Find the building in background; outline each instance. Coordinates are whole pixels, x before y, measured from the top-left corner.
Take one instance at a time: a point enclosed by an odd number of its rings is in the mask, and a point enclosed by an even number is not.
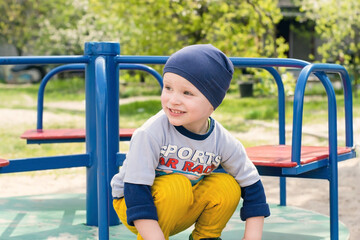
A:
[[[298,22],[296,18],[301,14],[298,7],[294,4],[292,0],[279,0],[279,6],[282,12],[283,18],[280,22],[277,27],[278,31],[278,36],[282,36],[286,41],[289,45],[289,50],[287,54],[288,57],[291,58],[301,59],[306,61],[310,61],[321,60],[321,56],[318,55],[316,50],[319,45],[321,45],[321,40],[317,38],[315,32],[314,27],[314,23],[310,21],[302,22]],[[314,56],[311,59],[310,56]]]

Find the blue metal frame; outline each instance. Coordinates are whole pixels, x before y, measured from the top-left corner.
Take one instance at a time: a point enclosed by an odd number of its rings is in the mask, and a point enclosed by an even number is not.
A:
[[[47,170],[52,169],[70,168],[73,167],[86,167],[90,165],[89,156],[88,154],[79,154],[75,155],[66,155],[62,156],[44,157],[33,158],[15,159],[10,160],[10,164],[6,167],[0,168],[0,174],[3,173],[24,172],[29,171]]]
[[[0,173],[76,167],[87,167],[87,194],[86,198],[87,210],[87,225],[99,226],[99,239],[109,239],[109,226],[119,224],[119,220],[111,207],[111,197],[109,183],[112,177],[116,173],[124,158],[119,152],[119,100],[119,69],[126,64],[133,66],[140,64],[164,64],[168,58],[167,56],[120,56],[120,47],[119,43],[101,42],[87,42],[85,46],[85,56],[26,57],[0,57],[0,65],[19,64],[73,64],[60,67],[49,74],[49,78],[58,71],[66,69],[80,69],[85,65],[86,125],[86,153],[74,155],[20,159],[12,159],[9,166],[0,168]],[[345,106],[346,147],[353,147],[352,97],[351,84],[347,71],[342,66],[334,64],[311,64],[304,61],[293,59],[251,58],[230,58],[236,67],[253,67],[265,69],[273,76],[278,87],[279,133],[279,144],[285,144],[285,100],[283,84],[280,76],[274,67],[289,67],[301,69],[295,90],[293,116],[292,155],[292,161],[297,163],[296,167],[290,168],[258,167],[259,172],[264,175],[277,176],[281,177],[280,183],[283,191],[285,186],[285,177],[294,177],[324,179],[329,180],[330,194],[330,218],[331,240],[338,239],[338,175],[337,162],[355,157],[355,151],[337,156],[337,145],[336,102],[334,91],[326,72],[340,73],[344,88]],[[303,165],[300,164],[303,104],[306,82],[311,73],[315,74],[324,86],[328,97],[329,145],[329,158],[316,162]],[[47,80],[45,79],[41,86],[42,96]],[[42,119],[38,119],[38,126],[42,127]],[[285,195],[281,197],[281,202],[285,205]],[[41,105],[44,99],[40,99]]]
[[[346,147],[353,147],[352,110],[352,95],[350,78],[344,67],[334,64],[312,64],[303,68],[300,74],[295,90],[294,102],[292,151],[292,161],[296,162],[300,165],[302,123],[303,107],[303,103],[306,81],[311,73],[317,73],[320,80],[324,86],[328,97],[328,123],[329,145],[329,161],[327,169],[328,175],[330,194],[330,229],[332,239],[338,239],[338,168],[337,164],[338,160],[337,147],[337,127],[336,104],[336,100],[333,87],[325,72],[331,72],[340,73],[344,88],[345,116],[346,134]]]

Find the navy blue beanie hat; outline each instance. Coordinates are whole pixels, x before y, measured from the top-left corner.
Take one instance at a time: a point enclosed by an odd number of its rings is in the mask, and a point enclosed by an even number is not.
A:
[[[185,47],[171,55],[164,67],[163,74],[170,72],[181,76],[193,84],[209,101],[215,110],[220,105],[225,96],[230,84],[234,70],[233,64],[225,54],[210,44],[201,44],[199,45],[193,45]]]

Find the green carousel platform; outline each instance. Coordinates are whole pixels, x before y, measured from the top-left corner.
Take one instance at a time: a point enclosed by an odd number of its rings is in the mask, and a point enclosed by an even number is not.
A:
[[[29,239],[34,240],[47,239],[51,240],[60,239],[67,239],[71,240],[78,239],[98,239],[97,227],[92,227],[85,225],[86,218],[85,201],[85,194],[52,194],[50,195],[42,195],[0,198],[0,239],[13,240],[24,240]],[[263,237],[264,240],[310,240],[330,239],[329,222],[329,217],[307,210],[289,206],[283,207],[272,204],[271,209],[272,217],[266,218],[265,223]],[[239,208],[229,222],[221,237],[225,240],[240,239],[243,234],[244,228],[244,224],[239,217]],[[137,238],[123,225],[119,225],[110,227],[110,239],[130,240]],[[349,239],[349,232],[344,224],[339,223],[339,229],[340,239],[344,240]],[[169,238],[172,240],[187,240],[192,228]]]

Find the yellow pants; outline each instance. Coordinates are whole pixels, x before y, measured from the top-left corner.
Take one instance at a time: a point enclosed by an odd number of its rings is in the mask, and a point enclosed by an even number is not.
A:
[[[161,176],[156,178],[152,187],[152,194],[157,211],[159,220],[158,222],[167,240],[170,236],[178,233],[188,228],[195,223],[195,228],[192,233],[194,240],[198,240],[202,238],[211,238],[220,237],[222,231],[233,214],[239,202],[241,194],[240,187],[233,177],[224,173],[214,173],[205,177],[196,185],[192,186],[189,180],[183,175],[175,174]],[[113,200],[114,208],[123,224],[136,235],[138,240],[143,239],[134,227],[127,224],[126,207],[124,198]]]

